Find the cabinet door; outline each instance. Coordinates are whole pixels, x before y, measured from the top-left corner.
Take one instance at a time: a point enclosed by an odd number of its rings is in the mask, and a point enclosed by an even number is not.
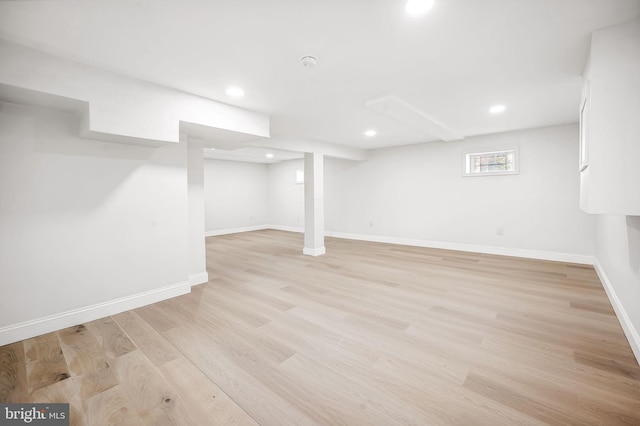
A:
[[[640,158],[640,20],[635,20],[595,32],[592,36],[590,58],[586,68],[580,111],[581,132],[580,137],[580,206],[585,212],[595,214],[616,214],[634,216],[640,215],[640,168],[637,163]]]

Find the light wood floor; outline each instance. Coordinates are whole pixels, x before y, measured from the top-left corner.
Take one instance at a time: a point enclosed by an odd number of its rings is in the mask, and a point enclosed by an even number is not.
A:
[[[640,371],[594,270],[587,266],[334,239],[327,239],[327,255],[315,258],[301,255],[302,235],[275,231],[260,231],[206,239],[210,283],[194,288],[192,294],[0,348],[0,401],[70,402],[73,424],[214,425],[218,424],[305,425],[310,424],[435,425],[559,424],[640,424]]]

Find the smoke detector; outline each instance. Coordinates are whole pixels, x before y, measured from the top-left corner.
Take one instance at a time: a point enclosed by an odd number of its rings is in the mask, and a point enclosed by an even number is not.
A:
[[[306,68],[314,68],[317,63],[317,58],[313,56],[303,56],[300,60],[301,64]]]

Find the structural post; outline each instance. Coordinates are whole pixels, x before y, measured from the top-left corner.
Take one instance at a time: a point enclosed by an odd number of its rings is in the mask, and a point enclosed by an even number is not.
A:
[[[206,266],[205,227],[204,178],[204,157],[203,142],[199,140],[190,138],[186,135],[180,134],[181,142],[187,144],[187,167],[188,201],[188,222],[189,244],[189,281],[191,285],[205,283],[209,280]]]
[[[305,153],[304,162],[304,192],[305,214],[305,226],[303,254],[307,255],[316,256],[323,255],[326,251],[324,243],[324,202],[323,179],[323,154],[319,153]]]

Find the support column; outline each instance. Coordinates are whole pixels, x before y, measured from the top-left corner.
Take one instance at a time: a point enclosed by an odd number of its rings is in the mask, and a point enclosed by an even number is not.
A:
[[[181,135],[181,143],[187,143],[187,170],[188,192],[188,222],[189,244],[189,281],[191,285],[199,284],[208,282],[208,275],[206,267],[205,228],[204,218],[205,214],[204,191],[204,157],[203,142],[199,140],[189,138],[185,135]]]
[[[305,214],[305,229],[303,254],[307,255],[316,256],[323,255],[326,251],[324,243],[324,202],[323,179],[323,154],[319,153],[305,153],[304,160],[304,192]]]

